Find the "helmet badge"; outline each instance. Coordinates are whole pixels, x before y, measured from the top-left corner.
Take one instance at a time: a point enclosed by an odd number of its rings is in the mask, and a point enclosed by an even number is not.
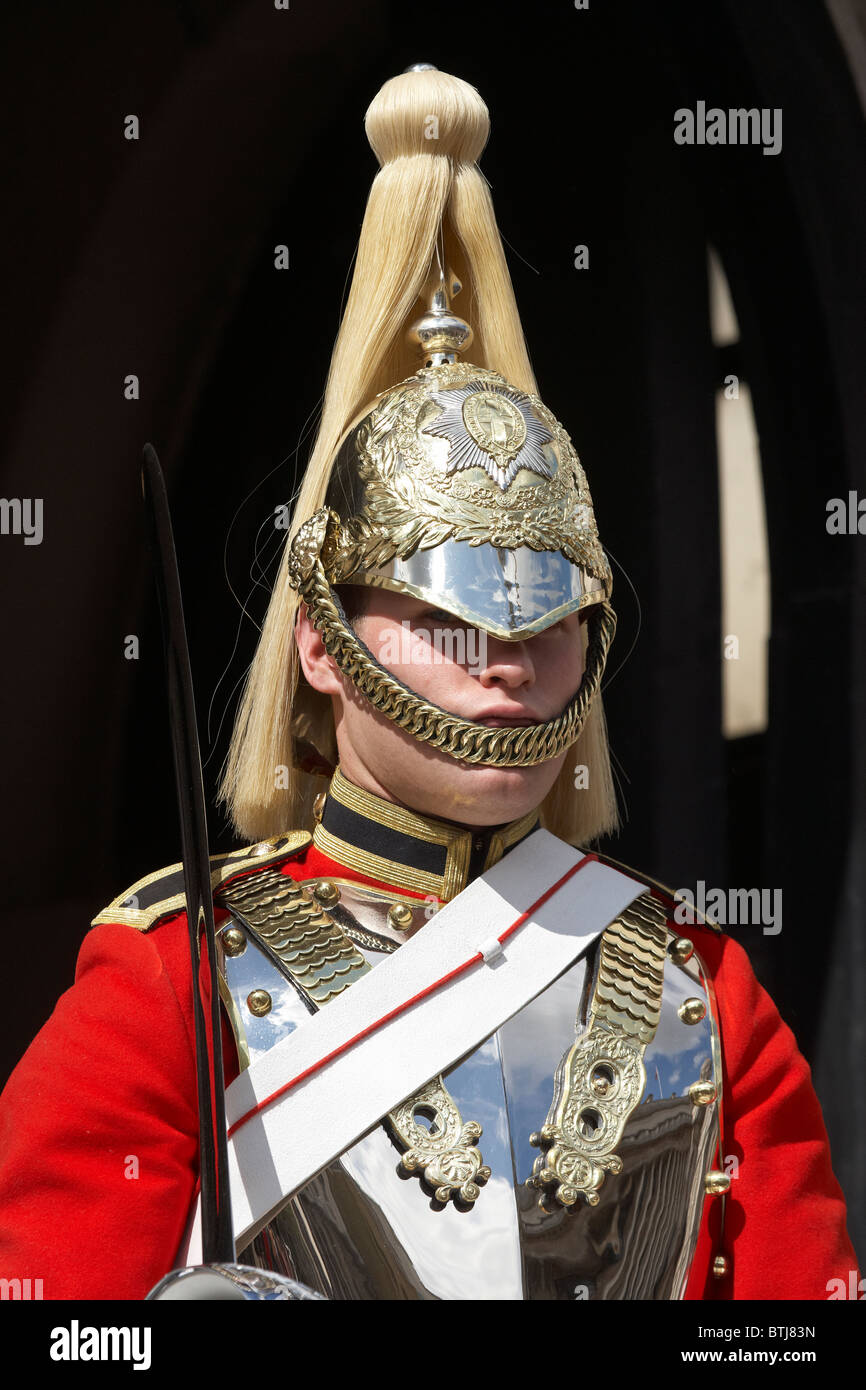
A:
[[[447,439],[451,447],[443,469],[449,475],[459,470],[480,467],[505,492],[519,470],[526,469],[545,478],[553,478],[557,466],[545,454],[542,446],[553,439],[552,434],[535,415],[530,400],[518,391],[470,383],[466,386],[433,394],[432,398],[442,409],[442,413],[421,429],[420,433]]]

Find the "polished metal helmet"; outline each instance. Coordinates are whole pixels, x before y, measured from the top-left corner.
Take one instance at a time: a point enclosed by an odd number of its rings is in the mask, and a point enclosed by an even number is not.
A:
[[[451,310],[451,298],[461,287],[454,275],[438,270],[428,288],[430,308],[409,330],[426,363],[412,376],[379,395],[352,424],[334,458],[325,505],[298,528],[289,548],[289,576],[337,666],[378,711],[418,739],[464,762],[504,766],[531,765],[555,757],[576,741],[599,687],[616,620],[609,602],[613,576],[599,540],[586,476],[567,432],[537,396],[517,389],[496,372],[457,359],[471,345],[472,329]],[[580,687],[563,711],[547,723],[499,729],[460,718],[420,697],[377,662],[348,623],[335,587],[346,583],[379,587],[423,598],[499,640],[519,641],[536,635],[574,611],[587,610],[588,636],[585,671]]]

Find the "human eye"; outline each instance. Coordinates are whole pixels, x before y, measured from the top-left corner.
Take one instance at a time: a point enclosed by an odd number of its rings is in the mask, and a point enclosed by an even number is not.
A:
[[[538,636],[542,638],[557,639],[565,638],[572,639],[579,633],[578,614],[572,613],[542,631]]]
[[[460,620],[450,613],[443,609],[435,607],[431,607],[423,609],[414,621],[422,622],[433,622],[443,624],[458,625]]]

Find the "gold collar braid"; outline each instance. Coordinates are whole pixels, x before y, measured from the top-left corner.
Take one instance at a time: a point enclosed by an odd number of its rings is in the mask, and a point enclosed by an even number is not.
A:
[[[319,551],[329,516],[325,508],[300,527],[288,553],[289,580],[307,605],[312,623],[321,634],[324,647],[340,669],[376,710],[418,739],[462,762],[502,767],[535,765],[558,756],[577,740],[599,687],[616,625],[616,615],[607,601],[593,604],[588,616],[589,634],[585,671],[578,691],[561,714],[539,725],[495,728],[458,717],[423,699],[381,666],[349,626],[328,581]]]

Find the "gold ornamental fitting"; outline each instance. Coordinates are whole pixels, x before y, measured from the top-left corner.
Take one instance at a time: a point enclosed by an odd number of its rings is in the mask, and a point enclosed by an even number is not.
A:
[[[233,926],[220,934],[225,954],[230,957],[237,957],[245,951],[247,944],[245,933],[239,928]]]
[[[704,1182],[706,1195],[721,1195],[726,1193],[730,1190],[731,1180],[727,1174],[718,1170],[711,1170],[706,1174]]]
[[[335,905],[340,900],[340,891],[332,881],[326,879],[322,879],[316,883],[313,889],[313,895],[319,905],[326,909]]]
[[[413,925],[414,919],[414,915],[412,909],[405,904],[401,903],[396,903],[389,909],[388,918],[390,924],[395,930],[404,931]]]
[[[696,997],[689,997],[678,1007],[678,1015],[683,1022],[690,1025],[696,1024],[702,1021],[706,1015],[706,1004],[704,1000]]]
[[[679,937],[670,945],[669,952],[671,958],[676,964],[681,965],[686,963],[690,959],[694,952],[694,945],[688,938]]]
[[[714,1082],[705,1081],[693,1083],[688,1089],[689,1095],[693,1104],[700,1106],[706,1106],[711,1104],[715,1101],[717,1093]]]
[[[268,991],[261,989],[255,989],[247,996],[247,1004],[250,1011],[255,1017],[262,1017],[269,1013],[272,1007],[272,998]]]
[[[314,818],[317,822],[321,821],[323,814],[327,797],[326,792],[321,792],[316,797],[313,803],[313,814]]]
[[[712,1270],[713,1276],[717,1279],[722,1279],[728,1274],[730,1266],[728,1259],[723,1255],[717,1255],[713,1261]]]

